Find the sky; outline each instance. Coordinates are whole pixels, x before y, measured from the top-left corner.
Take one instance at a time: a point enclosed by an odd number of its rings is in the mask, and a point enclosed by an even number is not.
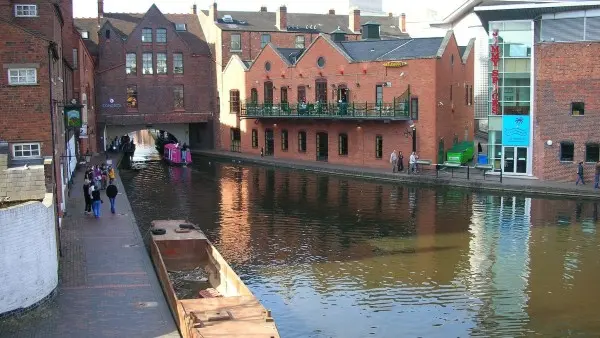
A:
[[[326,13],[330,9],[335,9],[337,14],[349,11],[348,0],[297,0],[293,1],[279,0],[217,0],[218,7],[224,10],[257,11],[263,6],[267,6],[269,11],[273,11],[282,4],[286,5],[289,12],[301,12]],[[104,12],[119,12],[144,13],[154,2],[163,13],[189,13],[193,4],[197,4],[199,11],[208,9],[213,0],[104,0]],[[383,0],[383,8],[385,12],[391,12],[395,14],[406,13],[408,21],[419,20],[425,14],[428,9],[436,11],[442,18],[465,0]],[[97,17],[97,0],[74,0],[74,17]]]

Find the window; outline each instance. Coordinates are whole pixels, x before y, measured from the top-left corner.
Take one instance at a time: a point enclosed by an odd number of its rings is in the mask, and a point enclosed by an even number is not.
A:
[[[174,53],[173,56],[173,73],[176,74],[183,74],[184,72],[183,54],[181,53]]]
[[[110,39],[110,35],[111,31],[108,29],[106,29],[105,32],[105,37],[108,41]]]
[[[258,130],[256,129],[252,129],[252,148],[258,148]]]
[[[465,88],[465,105],[470,105],[469,98],[469,85],[466,85]]]
[[[9,83],[11,85],[26,85],[37,84],[37,70],[34,68],[18,68],[14,69],[8,69]]]
[[[561,142],[560,145],[560,161],[571,162],[575,161],[574,160],[574,144],[571,142]]]
[[[600,161],[600,145],[596,143],[589,143],[587,144],[586,145],[586,157],[585,162],[595,162],[593,163]]]
[[[271,69],[271,64],[268,60],[266,63],[265,61],[265,69],[268,73]]]
[[[152,53],[143,53],[143,74],[153,74],[153,57]]]
[[[381,85],[376,85],[376,105],[380,107],[383,105],[383,86]]]
[[[283,151],[287,151],[288,149],[288,131],[286,130],[282,130],[281,133],[281,146]]]
[[[15,16],[18,17],[33,17],[37,16],[37,5],[15,5]]]
[[[375,152],[375,156],[377,159],[381,159],[383,156],[383,138],[381,135],[377,135],[376,138],[375,145],[376,147]]]
[[[284,104],[287,103],[288,103],[288,93],[287,89],[289,89],[285,86],[282,86],[280,90],[280,103]]]
[[[583,116],[584,114],[584,102],[572,102],[571,105],[571,115],[574,116]]]
[[[143,28],[142,31],[142,42],[148,43],[152,42],[152,29],[150,28]]]
[[[419,102],[417,97],[414,97],[410,99],[410,109],[411,119],[413,120],[418,120]]]
[[[82,31],[80,32],[82,39],[89,39],[89,32],[87,31]]]
[[[178,31],[186,31],[186,24],[184,23],[178,23],[176,24],[175,25],[175,29]]]
[[[468,90],[469,100],[468,105],[473,105],[473,85],[469,86],[471,87],[468,86]]]
[[[302,35],[297,35],[295,39],[295,48],[299,48],[304,49],[305,47],[305,37]]]
[[[137,109],[138,107],[138,100],[137,85],[128,85],[127,88],[127,107],[133,109]]]
[[[250,99],[251,103],[258,103],[258,92],[256,88],[251,88]]]
[[[167,74],[167,54],[165,53],[157,53],[157,74]]]
[[[322,81],[316,81],[315,84],[315,101],[321,103],[327,103],[327,83],[328,82],[320,80]]]
[[[307,136],[305,131],[300,131],[298,134],[298,151],[301,152],[306,152],[306,142]]]
[[[297,94],[298,102],[301,103],[306,102],[306,90],[305,86],[298,86],[297,90]]]
[[[230,128],[231,141],[231,145],[230,150],[233,152],[241,152],[241,130],[238,128]]]
[[[325,60],[324,57],[319,57],[317,61],[317,64],[319,68],[323,68],[325,64]]]
[[[136,62],[136,57],[137,57],[136,53],[127,53],[126,56],[126,74],[136,75],[137,71]]]
[[[175,109],[183,109],[184,107],[184,89],[183,85],[175,85],[173,90],[174,106]]]
[[[159,43],[166,43],[167,41],[167,30],[163,28],[160,28],[156,30],[156,42]]]
[[[348,154],[348,138],[347,134],[343,133],[341,134],[339,134],[338,141],[338,154],[342,156],[347,156]]]
[[[453,99],[453,88],[452,83],[449,88],[450,100],[451,102]]]
[[[261,37],[261,48],[264,48],[269,42],[270,44],[271,38],[270,34],[262,34]]]
[[[230,113],[232,114],[236,113],[240,113],[240,94],[239,90],[230,90]]]
[[[230,49],[232,51],[241,51],[241,35],[239,34],[231,34]]]
[[[41,155],[40,152],[40,144],[38,143],[24,143],[20,144],[14,144],[13,147],[13,158],[17,159],[18,158],[23,158],[38,157]]]

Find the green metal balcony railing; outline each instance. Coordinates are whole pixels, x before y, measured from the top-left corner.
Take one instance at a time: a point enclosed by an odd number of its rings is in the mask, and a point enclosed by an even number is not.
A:
[[[283,103],[278,104],[258,103],[247,103],[242,105],[240,116],[242,118],[306,118],[343,119],[402,120],[417,119],[416,112],[411,115],[408,99],[391,103],[358,103],[354,102],[348,103],[299,103],[295,104]]]

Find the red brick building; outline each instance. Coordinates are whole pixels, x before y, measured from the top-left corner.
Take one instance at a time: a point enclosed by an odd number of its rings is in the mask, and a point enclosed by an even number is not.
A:
[[[282,48],[269,43],[247,68],[245,86],[240,90],[230,87],[230,108],[221,112],[221,119],[226,120],[233,114],[238,114],[239,122],[221,135],[223,142],[222,149],[258,154],[262,151],[268,156],[309,160],[325,160],[334,163],[372,167],[388,167],[390,153],[395,149],[403,152],[407,162],[409,153],[415,148],[421,158],[437,163],[444,161],[444,153],[456,141],[473,140],[473,56],[471,52],[473,41],[465,48],[459,48],[451,30],[445,37],[416,39],[380,39],[379,24],[367,23],[362,26],[363,40],[347,41],[343,31],[336,32],[332,37],[320,34],[306,50]]]
[[[190,134],[195,134],[199,137],[181,140],[200,147],[212,147],[210,123],[216,102],[214,79],[214,62],[211,57],[209,47],[205,40],[196,14],[164,14],[153,4],[145,14],[127,13],[104,13],[103,1],[98,1],[98,18],[76,19],[76,25],[95,59],[96,69],[96,110],[98,114],[99,131],[109,140],[121,134],[110,133],[111,126],[131,126],[131,131],[145,128],[154,124],[182,124]],[[199,140],[200,134],[204,134],[204,138]]]

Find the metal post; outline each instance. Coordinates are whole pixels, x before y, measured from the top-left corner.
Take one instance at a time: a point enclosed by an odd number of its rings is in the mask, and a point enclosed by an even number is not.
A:
[[[415,152],[417,151],[416,142],[416,128],[413,128],[412,131],[412,151]]]
[[[470,167],[471,166],[467,165],[467,178],[469,181],[470,177]]]
[[[503,181],[503,168],[501,168],[500,175],[500,183],[504,182]]]

